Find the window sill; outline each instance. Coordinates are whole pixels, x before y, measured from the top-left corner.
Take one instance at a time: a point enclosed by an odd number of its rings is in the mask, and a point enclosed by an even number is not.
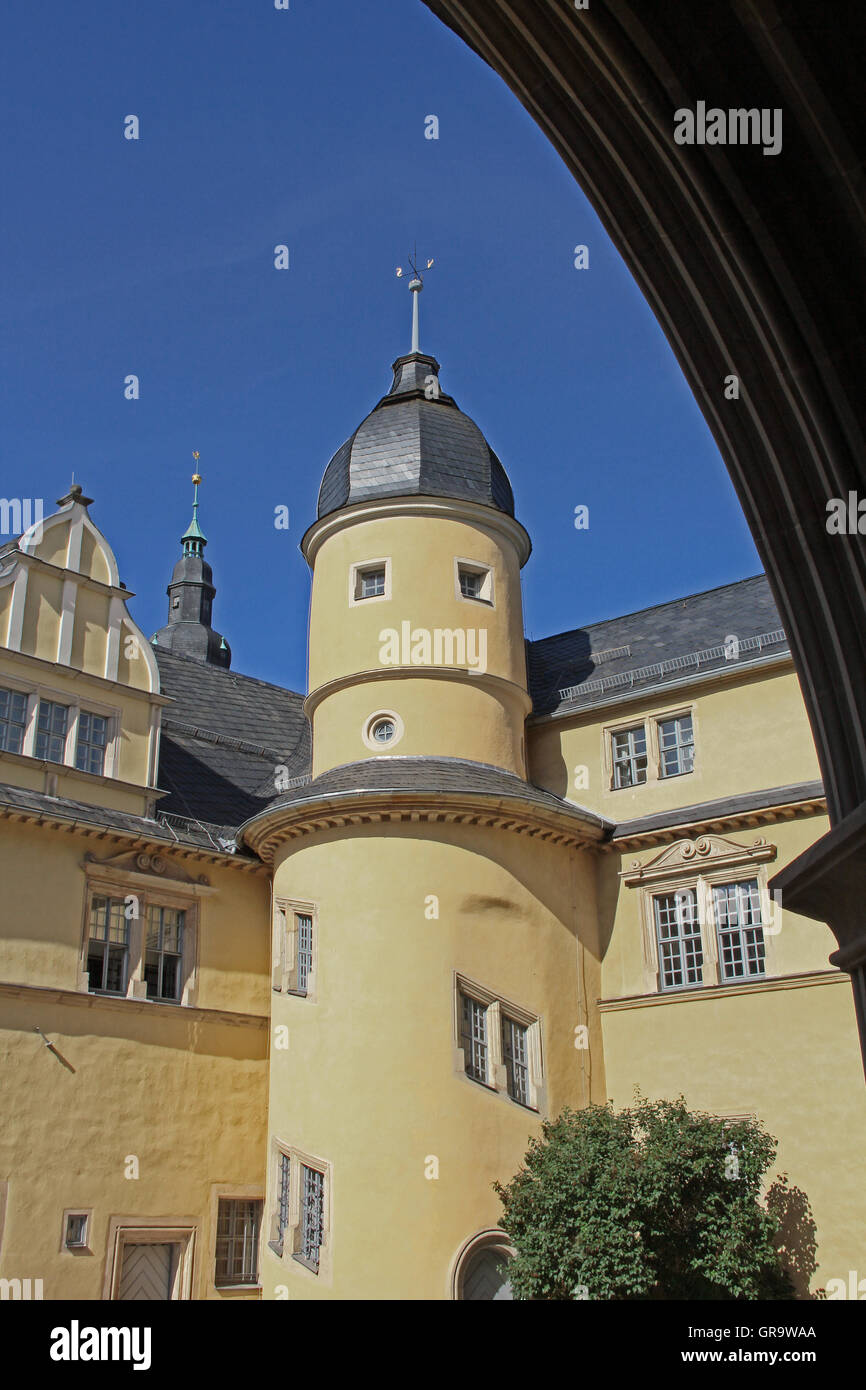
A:
[[[319,1274],[319,1264],[314,1263],[304,1256],[296,1252],[293,1252],[291,1258],[315,1275]]]
[[[215,1289],[219,1292],[261,1292],[262,1286],[261,1282],[250,1283],[249,1281],[242,1283],[226,1283],[214,1284]]]

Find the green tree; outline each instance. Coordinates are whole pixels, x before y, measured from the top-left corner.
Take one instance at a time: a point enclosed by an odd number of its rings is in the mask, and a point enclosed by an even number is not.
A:
[[[779,1259],[777,1221],[761,1202],[762,1181],[776,1154],[777,1142],[756,1120],[732,1121],[688,1109],[682,1096],[675,1101],[651,1101],[638,1097],[634,1105],[616,1113],[611,1105],[564,1111],[553,1121],[543,1121],[541,1137],[531,1141],[522,1167],[507,1185],[493,1184],[505,1208],[499,1222],[517,1252],[508,1272],[517,1299],[774,1299],[794,1297],[793,1286]]]

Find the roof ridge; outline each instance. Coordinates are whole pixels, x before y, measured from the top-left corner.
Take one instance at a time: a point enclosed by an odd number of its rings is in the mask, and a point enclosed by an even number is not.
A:
[[[626,613],[615,614],[608,618],[598,620],[537,639],[529,639],[530,647],[539,646],[543,643],[600,627],[605,623],[620,622],[628,618],[635,617],[696,598],[731,589],[759,579],[768,579],[765,571],[754,575],[748,576],[736,581],[672,598],[668,600]]]

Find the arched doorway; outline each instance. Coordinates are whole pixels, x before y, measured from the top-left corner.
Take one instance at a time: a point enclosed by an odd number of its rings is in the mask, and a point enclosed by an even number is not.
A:
[[[508,1276],[508,1266],[514,1254],[503,1231],[489,1228],[472,1237],[461,1249],[455,1262],[452,1280],[452,1297],[460,1301],[510,1301],[514,1299]]]

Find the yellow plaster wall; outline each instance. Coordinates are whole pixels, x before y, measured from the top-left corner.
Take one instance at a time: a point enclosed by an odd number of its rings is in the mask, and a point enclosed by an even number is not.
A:
[[[291,1298],[446,1298],[450,1264],[464,1240],[497,1221],[501,1206],[490,1184],[513,1175],[539,1122],[536,1114],[482,1087],[455,1070],[454,971],[541,1016],[549,1112],[605,1094],[598,1023],[593,1004],[599,993],[592,863],[580,855],[513,834],[468,827],[377,825],[340,835],[324,832],[277,863],[274,894],[318,905],[317,1001],[273,994],[272,1020],[288,1028],[288,1048],[272,1053],[269,1133],[333,1165],[332,1282],[263,1247],[263,1297],[285,1283]],[[575,1026],[589,1022],[591,1051],[575,1049]],[[432,894],[439,899],[439,919],[425,918],[425,899]],[[439,1179],[424,1178],[428,1156],[439,1158]],[[315,1077],[314,1085],[298,1085],[300,1077]]]
[[[309,690],[347,674],[380,668],[380,632],[409,620],[414,628],[487,629],[487,670],[526,688],[518,557],[514,546],[505,537],[452,518],[395,515],[377,520],[361,520],[325,539],[315,559],[311,602]],[[391,598],[363,601],[349,606],[349,578],[352,565],[387,557],[391,560]],[[460,599],[455,594],[455,556],[494,568],[494,605]]]
[[[125,841],[110,841],[26,823],[0,822],[0,883],[4,884],[0,912],[0,980],[11,983],[78,990],[80,952],[84,943],[86,884],[83,858],[88,851],[101,861],[125,850]],[[202,860],[174,860],[169,850],[158,850],[168,863],[177,862],[193,880],[202,872],[219,892],[200,900],[199,911],[197,1005],[202,1008],[265,1014],[268,1008],[270,979],[269,886],[265,875],[249,875]],[[154,877],[154,890],[158,890],[159,878]]]
[[[31,570],[25,599],[21,641],[21,652],[54,662],[57,657],[62,601],[62,580],[40,571]]]
[[[6,1278],[42,1278],[44,1298],[103,1299],[110,1218],[117,1215],[169,1224],[192,1219],[196,1226],[193,1298],[230,1298],[214,1288],[214,1184],[261,1189],[265,1160],[268,1034],[265,1024],[243,1026],[186,1016],[182,1010],[148,1012],[147,1006],[123,1000],[123,1008],[85,1007],[28,991],[17,998],[0,989],[0,1048],[3,1054],[3,1123],[0,1127],[0,1178],[8,1181],[5,1227],[0,1248],[0,1274]],[[89,1254],[61,1251],[63,1210],[93,1208]],[[129,1155],[137,1157],[139,1178],[126,1178]],[[52,1053],[33,1030],[37,1024],[57,1048]]]
[[[523,727],[524,696],[515,686],[419,676],[399,679],[367,681],[335,692],[324,700],[313,716],[313,776],[334,766],[378,755],[364,743],[362,735],[370,717],[381,711],[395,712],[403,722],[404,732],[399,742],[388,745],[387,752],[396,756],[437,756],[473,759],[525,775]]]
[[[563,796],[619,822],[683,806],[752,791],[820,779],[820,771],[796,673],[790,670],[774,670],[687,691],[673,691],[667,696],[656,692],[598,710],[528,726],[528,748],[531,779]],[[694,706],[696,753],[694,772],[666,779],[656,777],[637,787],[613,790],[604,766],[604,729]],[[582,766],[588,769],[588,788],[575,788],[575,769]]]

